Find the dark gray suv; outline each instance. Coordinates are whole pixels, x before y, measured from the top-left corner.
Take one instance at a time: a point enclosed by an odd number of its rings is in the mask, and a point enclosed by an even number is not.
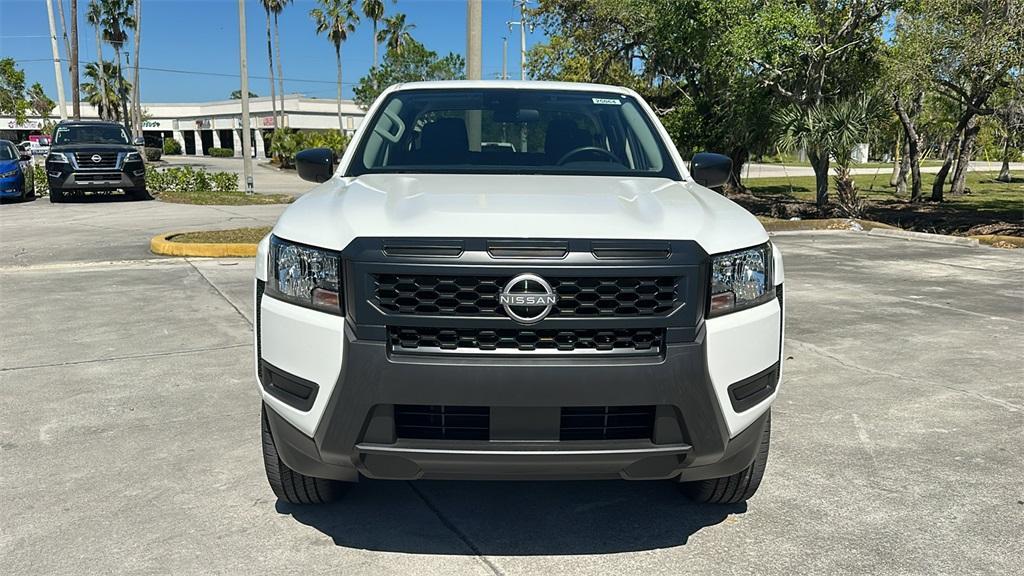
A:
[[[67,121],[58,123],[54,130],[51,148],[45,163],[50,193],[50,202],[57,203],[65,201],[68,195],[75,192],[120,190],[137,199],[149,199],[145,181],[145,167],[142,154],[133,144],[125,128],[118,123],[95,121]]]

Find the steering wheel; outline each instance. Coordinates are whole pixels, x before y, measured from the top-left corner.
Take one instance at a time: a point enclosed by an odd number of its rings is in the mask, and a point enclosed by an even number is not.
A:
[[[619,159],[614,154],[603,148],[595,146],[584,146],[571,150],[565,154],[557,161],[556,165],[561,165],[567,163],[571,157],[578,155],[594,153],[603,156],[612,162],[619,163]]]

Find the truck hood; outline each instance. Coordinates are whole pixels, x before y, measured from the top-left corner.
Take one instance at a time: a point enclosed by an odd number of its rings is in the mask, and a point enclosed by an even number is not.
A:
[[[124,144],[102,144],[80,143],[66,144],[49,147],[50,150],[56,152],[88,152],[92,153],[103,152],[124,152],[137,151],[136,147]]]
[[[768,237],[763,227],[750,213],[719,194],[693,183],[657,178],[533,175],[440,175],[375,174],[352,178],[332,178],[299,199],[282,214],[274,229],[274,234],[284,239],[341,251],[356,237],[434,237],[555,238],[695,240],[710,254],[767,242]]]

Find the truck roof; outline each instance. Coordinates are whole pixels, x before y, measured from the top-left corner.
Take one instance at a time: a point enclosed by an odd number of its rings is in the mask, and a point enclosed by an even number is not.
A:
[[[388,91],[398,91],[418,89],[456,89],[460,88],[481,89],[543,90],[589,91],[596,92],[622,92],[630,94],[634,94],[633,90],[620,86],[600,84],[550,81],[485,80],[446,80],[444,81],[428,81],[403,83],[392,86]]]

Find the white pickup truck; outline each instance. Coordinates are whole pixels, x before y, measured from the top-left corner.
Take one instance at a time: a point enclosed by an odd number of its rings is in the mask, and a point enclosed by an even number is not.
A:
[[[259,246],[254,284],[256,373],[263,404],[263,451],[269,483],[278,497],[293,503],[320,503],[336,497],[340,483],[366,477],[392,479],[623,479],[675,481],[698,502],[735,503],[751,498],[761,482],[768,455],[772,405],[781,379],[784,320],[782,258],[759,222],[749,213],[710,188],[723,186],[732,170],[728,157],[698,153],[687,166],[649,106],[632,90],[613,86],[545,82],[451,81],[392,86],[376,101],[341,159],[328,149],[303,150],[295,159],[301,176],[320,184],[289,207]]]

